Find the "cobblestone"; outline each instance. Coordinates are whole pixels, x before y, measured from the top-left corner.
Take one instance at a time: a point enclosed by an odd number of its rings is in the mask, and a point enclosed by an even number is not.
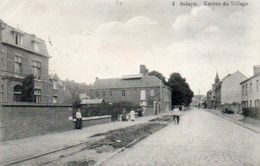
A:
[[[260,165],[260,135],[254,132],[217,116],[206,111],[194,109],[186,112],[181,118],[181,121],[179,125],[172,124],[165,128],[155,133],[146,139],[142,141],[133,147],[119,154],[105,163],[104,165],[111,166],[121,166],[136,165],[141,166],[150,165],[148,166],[157,165],[171,166],[174,165],[220,165],[222,166],[229,165]]]

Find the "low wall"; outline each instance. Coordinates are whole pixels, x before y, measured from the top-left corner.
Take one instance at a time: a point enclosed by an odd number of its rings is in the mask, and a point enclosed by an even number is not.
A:
[[[98,124],[107,123],[111,122],[111,115],[104,115],[106,116],[101,116],[87,117],[83,117],[82,120],[83,127],[90,126]],[[76,122],[76,119],[72,119],[72,121]]]
[[[74,129],[74,124],[69,118],[72,114],[72,110],[71,105],[52,104],[48,104],[14,103],[2,103],[0,106],[0,141],[4,141],[23,138],[32,136],[43,135],[50,133],[59,132],[70,130]],[[111,118],[94,118],[83,122],[83,126],[88,126],[103,123],[110,122]]]
[[[260,120],[260,108],[243,108],[243,115],[247,117],[250,117],[251,118]]]

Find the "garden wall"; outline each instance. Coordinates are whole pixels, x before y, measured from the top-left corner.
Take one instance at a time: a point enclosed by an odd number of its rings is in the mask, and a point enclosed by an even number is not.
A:
[[[74,122],[68,119],[72,116],[72,110],[71,105],[52,104],[48,104],[14,103],[2,103],[0,106],[0,141],[4,141],[23,138],[32,136],[43,135],[50,133],[59,132],[70,130],[74,129]],[[83,122],[83,126],[95,125],[96,124],[106,123],[111,121],[111,117],[92,118],[92,117],[88,120]]]

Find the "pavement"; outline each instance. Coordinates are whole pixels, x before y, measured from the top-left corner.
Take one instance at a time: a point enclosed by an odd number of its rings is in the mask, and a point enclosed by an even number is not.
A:
[[[40,136],[31,137],[23,139],[15,140],[4,142],[0,142],[0,165],[2,165],[34,156],[35,156],[65,148],[71,146],[84,142],[89,141],[94,138],[89,137],[98,133],[102,133],[107,131],[125,127],[137,124],[144,123],[152,119],[165,115],[170,114],[170,112],[164,112],[166,113],[161,113],[155,116],[149,116],[138,118],[133,122],[114,122],[86,127],[80,130],[73,130],[59,133],[51,134]]]
[[[200,109],[193,109],[190,111],[185,112],[182,117],[179,125],[174,125],[173,123],[153,134],[137,144],[105,162],[104,165],[109,166],[153,166],[161,165],[166,166],[179,165],[184,166],[189,165],[198,166],[216,166],[236,166],[243,165],[256,166],[260,165],[260,135],[256,132],[227,119],[225,119],[206,110]]]
[[[246,117],[246,119],[243,115],[237,114],[223,114],[221,111],[221,110],[206,109],[206,110],[223,118],[227,120],[232,121],[232,122],[242,126],[257,133],[260,133],[260,121],[258,120]]]

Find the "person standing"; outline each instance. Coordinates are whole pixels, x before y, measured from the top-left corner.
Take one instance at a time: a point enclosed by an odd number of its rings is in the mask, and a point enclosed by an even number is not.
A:
[[[131,121],[135,121],[135,111],[132,109],[130,112],[130,119]]]
[[[77,129],[81,129],[82,127],[82,115],[80,109],[77,109],[76,116],[76,123],[75,128]]]
[[[125,108],[123,108],[122,115],[122,121],[126,121],[127,117],[127,113]]]
[[[178,107],[179,106],[175,106],[175,108],[173,110],[173,116],[174,124],[179,124],[180,118],[180,111]]]

